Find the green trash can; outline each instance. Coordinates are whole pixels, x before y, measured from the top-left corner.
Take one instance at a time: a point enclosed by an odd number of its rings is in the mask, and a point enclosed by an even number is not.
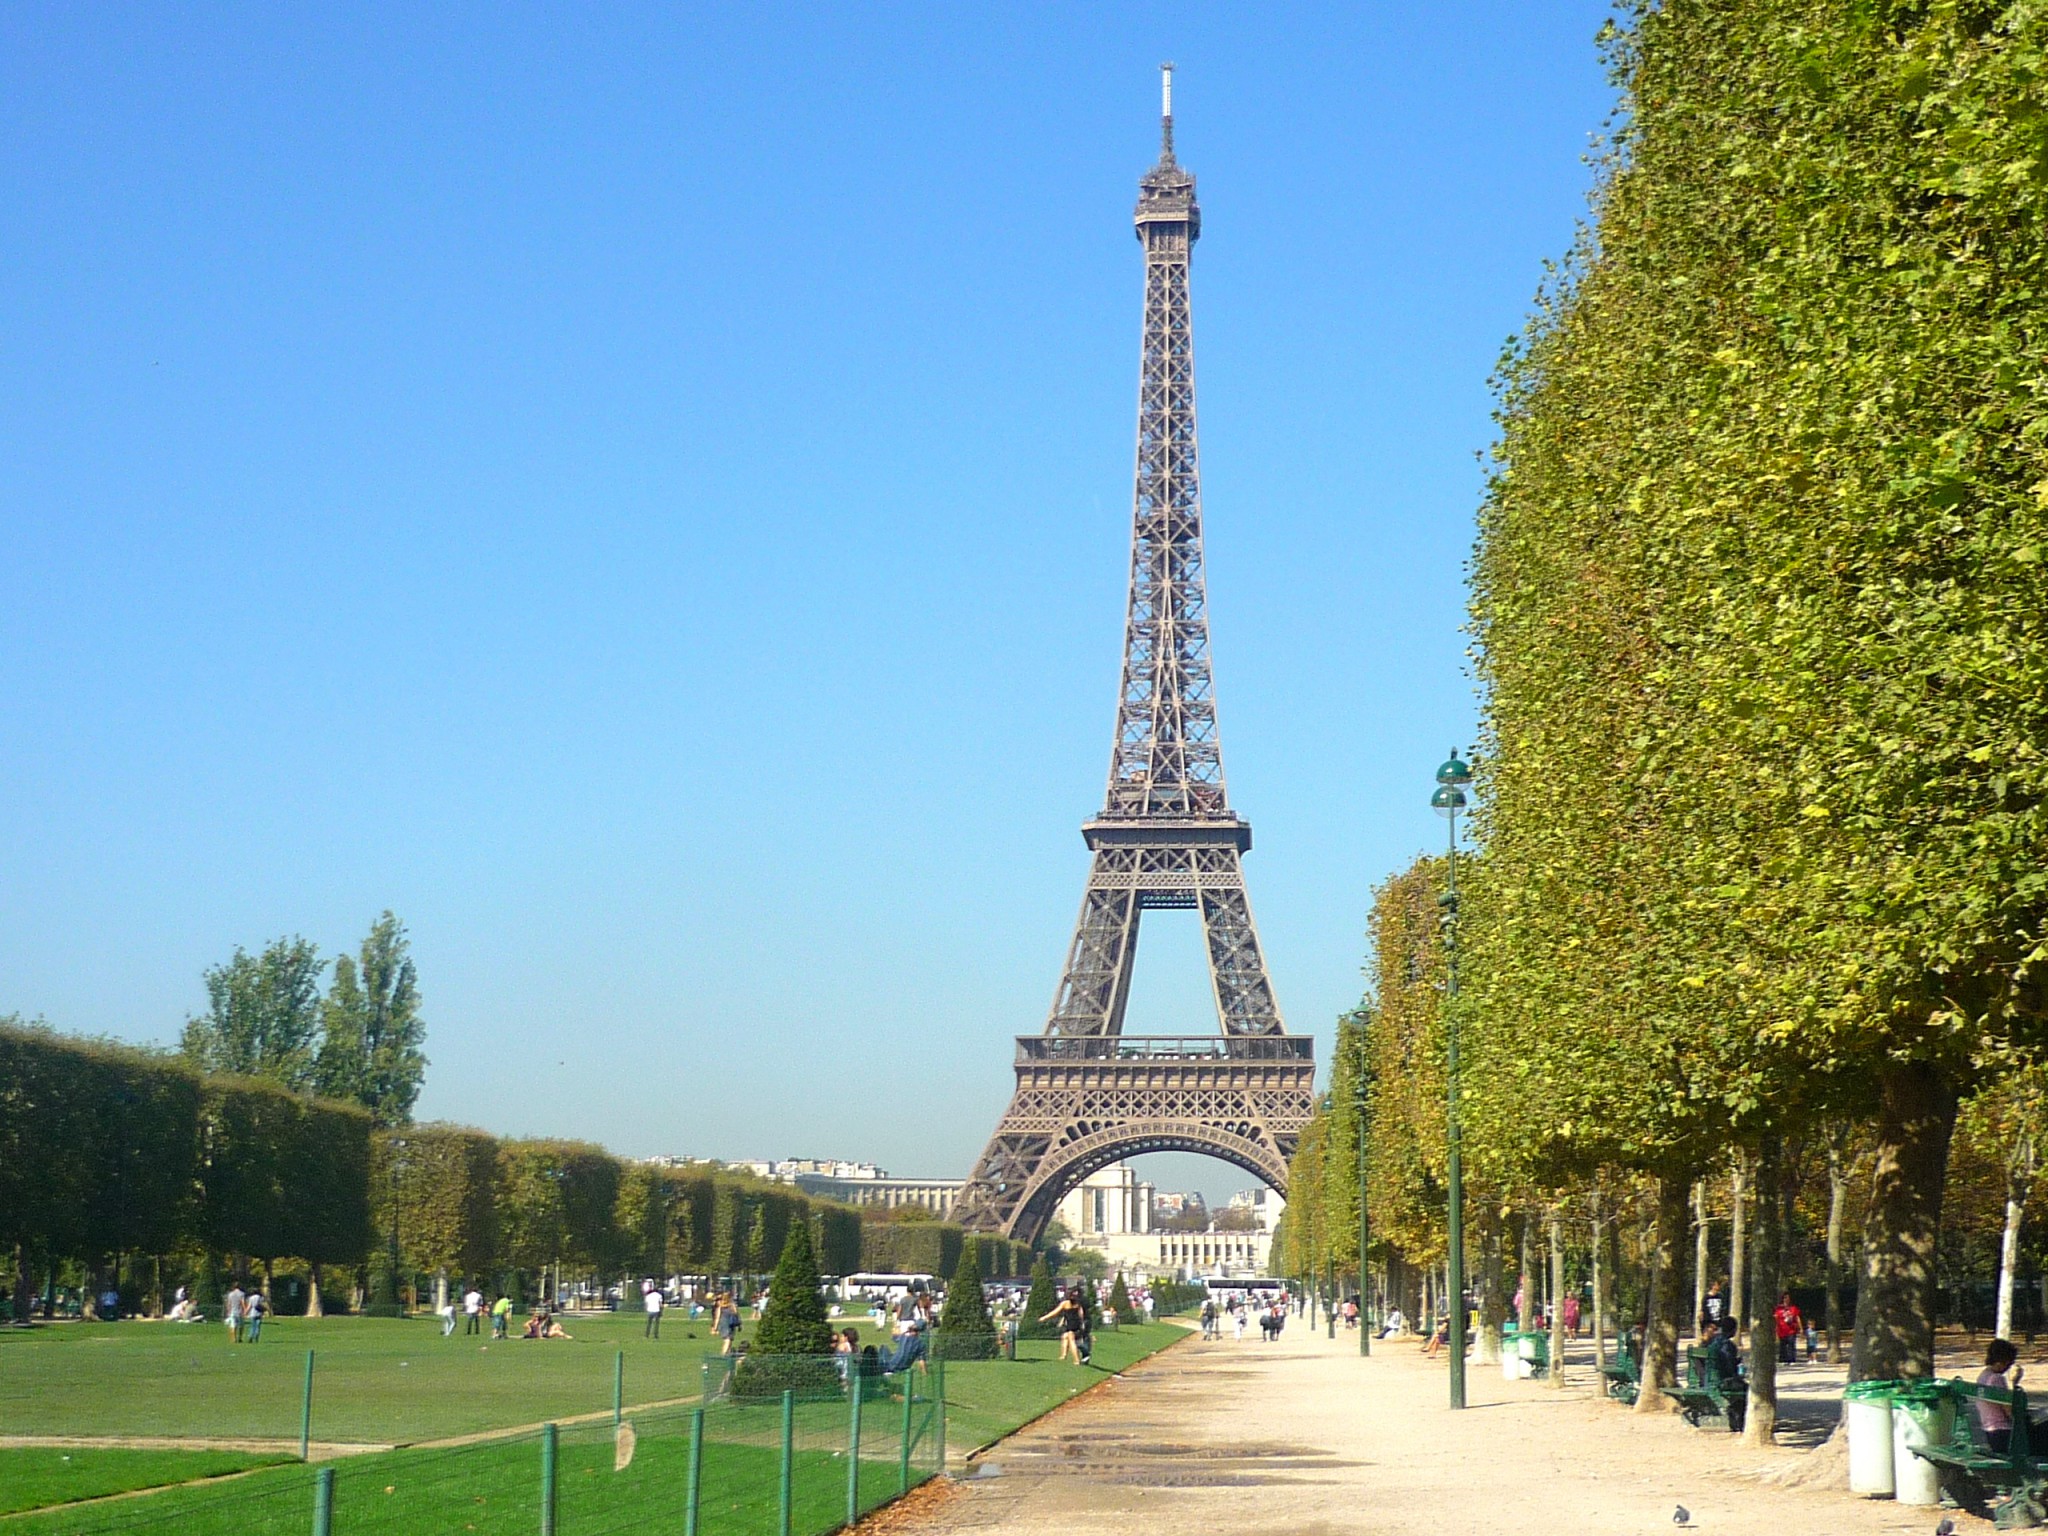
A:
[[[1846,1385],[1843,1396],[1843,1413],[1848,1439],[1850,1492],[1869,1497],[1894,1495],[1895,1489],[1893,1394],[1903,1383],[1891,1380],[1863,1380]]]
[[[1899,1382],[1892,1393],[1894,1494],[1900,1504],[1934,1508],[1940,1501],[1939,1467],[1914,1453],[1914,1447],[1946,1447],[1951,1441],[1955,1425],[1956,1401],[1951,1389],[1939,1381]]]

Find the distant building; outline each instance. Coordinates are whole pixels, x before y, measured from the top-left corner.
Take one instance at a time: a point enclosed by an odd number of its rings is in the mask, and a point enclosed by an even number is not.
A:
[[[1205,1214],[1205,1201],[1195,1192],[1160,1192],[1123,1162],[1092,1174],[1062,1200],[1058,1218],[1068,1231],[1067,1247],[1101,1251],[1111,1269],[1150,1274],[1170,1271],[1185,1277],[1247,1278],[1264,1274],[1271,1257],[1271,1220],[1263,1220],[1256,1231],[1161,1231],[1159,1220]],[[1283,1202],[1272,1196],[1259,1206],[1276,1214]]]
[[[947,1213],[965,1181],[961,1179],[932,1179],[892,1178],[878,1170],[850,1177],[815,1173],[797,1173],[789,1180],[803,1193],[856,1206],[890,1209],[908,1206],[920,1208],[942,1218]]]

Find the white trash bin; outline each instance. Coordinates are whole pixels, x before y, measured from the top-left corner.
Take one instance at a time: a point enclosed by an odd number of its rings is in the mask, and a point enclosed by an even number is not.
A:
[[[1844,1390],[1843,1407],[1848,1443],[1850,1492],[1866,1496],[1892,1496],[1895,1492],[1895,1474],[1892,1394],[1893,1382],[1853,1382]]]
[[[1935,1507],[1940,1501],[1939,1467],[1934,1463],[1914,1454],[1912,1447],[1948,1445],[1954,1429],[1955,1403],[1944,1393],[1909,1388],[1893,1402],[1893,1469],[1896,1499],[1904,1505]]]

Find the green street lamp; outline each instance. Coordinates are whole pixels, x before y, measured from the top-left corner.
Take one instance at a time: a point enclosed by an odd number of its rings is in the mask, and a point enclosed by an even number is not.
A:
[[[1437,787],[1429,803],[1449,822],[1446,894],[1441,899],[1446,967],[1445,1019],[1447,1047],[1447,1222],[1449,1327],[1450,1407],[1462,1410],[1466,1405],[1466,1322],[1462,1168],[1459,1108],[1459,1056],[1457,936],[1457,817],[1468,805],[1466,790],[1472,781],[1471,771],[1454,750],[1436,772]]]
[[[1374,1314],[1369,1302],[1370,1294],[1368,1259],[1370,1228],[1367,1195],[1367,1151],[1369,1104],[1369,1085],[1365,1062],[1361,1056],[1355,1088],[1356,1157],[1359,1210],[1359,1351],[1362,1358],[1370,1355],[1370,1339],[1374,1325]]]

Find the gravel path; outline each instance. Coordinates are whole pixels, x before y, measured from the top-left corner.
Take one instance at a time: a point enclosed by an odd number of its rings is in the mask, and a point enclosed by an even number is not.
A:
[[[1693,1429],[1674,1417],[1635,1415],[1596,1396],[1586,1367],[1568,1370],[1566,1386],[1503,1381],[1497,1367],[1472,1367],[1467,1412],[1448,1411],[1444,1369],[1409,1342],[1379,1345],[1369,1362],[1358,1359],[1355,1335],[1332,1341],[1295,1323],[1278,1344],[1189,1339],[1031,1426],[960,1471],[953,1493],[888,1529],[911,1536],[974,1532],[1037,1536],[1187,1536],[1217,1530],[1236,1536],[1333,1536],[1337,1533],[1442,1533],[1563,1532],[1591,1536],[1670,1532],[1679,1503],[1691,1511],[1693,1529],[1719,1536],[1857,1536],[1861,1533],[1932,1532],[1942,1512],[1850,1497],[1832,1451],[1812,1452],[1840,1374],[1803,1366],[1786,1374],[1802,1400],[1792,1446],[1756,1451],[1720,1428]],[[1990,1524],[1956,1515],[1963,1536],[1990,1532]]]

